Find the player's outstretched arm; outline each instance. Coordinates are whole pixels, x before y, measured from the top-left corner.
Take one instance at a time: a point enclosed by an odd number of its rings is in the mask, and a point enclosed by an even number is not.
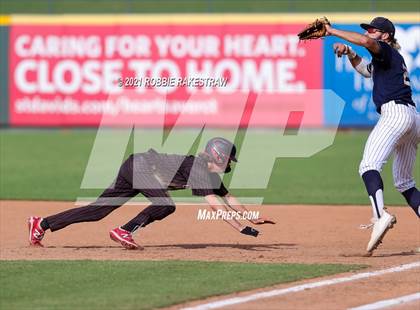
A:
[[[331,25],[326,25],[327,35],[330,35],[338,37],[347,41],[354,44],[365,47],[369,50],[374,54],[379,55],[381,51],[381,48],[377,41],[365,35],[355,32],[348,31],[336,29],[330,26]]]
[[[209,195],[205,196],[205,198],[212,210],[217,211],[221,210],[222,211],[227,211],[227,209],[225,205],[220,202],[216,195]],[[244,227],[240,222],[235,219],[224,219],[227,223],[231,225],[232,227],[240,232]]]
[[[256,237],[258,236],[259,232],[251,227],[247,226],[243,226],[237,219],[233,218],[224,218],[223,220],[226,222],[239,232],[243,234],[244,234]],[[219,201],[218,197],[215,195],[206,195],[205,198],[207,202],[214,211],[222,210],[223,211],[227,211],[227,207]]]
[[[229,193],[223,197],[222,198],[226,204],[228,206],[232,209],[242,214],[245,212],[248,212],[247,208],[241,204],[237,198]],[[249,220],[251,223],[256,224],[275,224],[275,222],[271,220],[265,218],[259,217],[261,218]]]

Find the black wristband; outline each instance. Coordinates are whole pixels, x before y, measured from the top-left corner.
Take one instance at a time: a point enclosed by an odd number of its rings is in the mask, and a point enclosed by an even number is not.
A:
[[[241,230],[242,235],[243,234],[252,236],[257,237],[259,233],[260,232],[255,229],[251,227],[247,226],[245,228]]]

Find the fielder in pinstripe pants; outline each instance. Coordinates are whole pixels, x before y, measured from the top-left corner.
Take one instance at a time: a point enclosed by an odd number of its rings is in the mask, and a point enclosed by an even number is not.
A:
[[[334,44],[335,53],[340,57],[346,55],[356,71],[365,77],[373,79],[373,99],[380,117],[378,122],[370,134],[365,146],[363,157],[360,165],[359,172],[365,184],[373,210],[372,225],[367,225],[373,228],[371,238],[366,249],[370,255],[382,241],[385,234],[396,222],[396,217],[384,210],[383,183],[380,173],[384,165],[392,154],[394,155],[393,168],[393,174],[395,187],[404,197],[417,216],[420,217],[420,192],[415,186],[413,171],[416,158],[417,146],[420,140],[420,117],[416,110],[416,106],[412,99],[412,94],[407,70],[404,59],[398,51],[400,47],[395,38],[395,27],[391,21],[383,17],[376,17],[368,24],[360,24],[366,31],[363,35],[355,32],[343,31],[327,26],[328,35],[336,36],[349,42],[366,48],[372,56],[371,62],[369,63],[357,55],[348,45],[339,43]]]
[[[207,144],[205,151],[196,156],[190,156],[159,153],[152,149],[144,153],[133,154],[123,163],[113,184],[103,192],[96,201],[87,206],[72,209],[44,218],[32,216],[28,219],[29,235],[29,244],[35,246],[42,246],[41,242],[47,230],[56,231],[76,223],[98,221],[106,216],[140,193],[150,200],[151,204],[126,224],[110,231],[110,238],[128,249],[143,249],[133,240],[132,233],[137,230],[150,224],[155,221],[163,219],[175,211],[175,205],[168,192],[172,190],[190,188],[193,195],[203,196],[214,211],[228,211],[227,206],[240,214],[248,211],[225,187],[218,173],[231,172],[230,161],[236,161],[236,148],[234,144],[223,138],[218,137],[210,140]],[[256,229],[242,224],[235,217],[223,219],[241,234],[257,237],[259,233]],[[249,219],[252,224],[274,224],[274,222],[263,218]],[[221,204],[217,197],[223,199]]]

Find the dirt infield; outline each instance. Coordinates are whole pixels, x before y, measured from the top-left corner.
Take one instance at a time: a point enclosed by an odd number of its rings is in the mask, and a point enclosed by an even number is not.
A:
[[[363,264],[371,266],[368,270],[374,270],[419,261],[420,255],[416,250],[420,245],[420,224],[410,208],[402,207],[389,207],[390,212],[397,216],[398,223],[388,234],[384,242],[372,257],[364,257],[364,250],[370,236],[370,231],[359,230],[358,225],[369,221],[371,214],[371,207],[351,206],[329,206],[273,205],[249,208],[253,210],[261,210],[261,214],[274,219],[278,224],[260,226],[261,236],[257,238],[248,237],[237,233],[221,220],[211,221],[197,221],[198,209],[205,206],[178,206],[176,212],[163,221],[153,223],[135,235],[136,241],[145,247],[145,251],[130,251],[122,249],[107,236],[109,230],[125,222],[139,212],[144,206],[124,206],[100,222],[76,224],[54,233],[48,232],[44,240],[45,248],[28,248],[26,220],[29,215],[47,216],[75,206],[71,202],[61,202],[1,201],[0,216],[0,260],[80,259],[117,260],[164,260],[168,259],[189,260],[295,263],[330,263]],[[265,308],[306,308],[306,307],[327,309],[353,306],[357,302],[361,304],[420,291],[419,268],[414,271],[335,286],[333,296],[342,296],[335,299],[328,299],[328,303],[322,303],[322,296],[331,296],[331,288],[322,288],[300,293],[302,297],[297,299],[295,293],[280,299],[273,298],[234,307],[244,309],[252,309],[257,306]],[[287,287],[291,284],[278,286]]]

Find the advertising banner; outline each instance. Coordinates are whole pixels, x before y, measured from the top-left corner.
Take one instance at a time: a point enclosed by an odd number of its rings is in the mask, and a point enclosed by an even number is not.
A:
[[[333,51],[333,44],[336,42],[345,42],[335,37],[329,37],[324,40],[324,88],[332,90],[346,102],[340,125],[344,127],[357,126],[365,127],[374,125],[379,117],[372,99],[372,80],[369,78],[365,78],[355,71],[346,57],[337,58]],[[411,87],[413,94],[413,99],[419,109],[420,105],[420,24],[396,24],[396,37],[401,47],[400,53],[404,58],[409,74]],[[326,100],[324,109],[326,126],[335,117],[334,112],[334,103]],[[363,29],[358,25],[339,24],[335,26],[340,29],[363,33]],[[365,48],[352,45],[357,54],[361,56],[370,62],[371,56]]]
[[[209,126],[237,126],[239,118],[242,126],[246,126],[243,114],[252,113],[246,100],[250,95],[263,93],[270,96],[269,100],[260,100],[257,126],[282,127],[283,123],[273,117],[275,110],[288,110],[288,100],[294,95],[310,104],[304,105],[306,126],[321,127],[323,122],[322,96],[315,95],[310,98],[303,96],[309,89],[322,89],[321,68],[322,41],[316,41],[300,45],[296,34],[304,24],[231,23],[219,24],[145,24],[138,23],[134,24],[93,25],[23,24],[10,25],[10,65],[10,125],[57,126],[96,126],[100,124],[102,117],[114,117],[113,125],[127,125],[127,119],[134,120],[138,126],[161,126],[160,120],[164,114],[165,125],[173,125],[181,112],[184,126],[203,125],[203,117]]]

